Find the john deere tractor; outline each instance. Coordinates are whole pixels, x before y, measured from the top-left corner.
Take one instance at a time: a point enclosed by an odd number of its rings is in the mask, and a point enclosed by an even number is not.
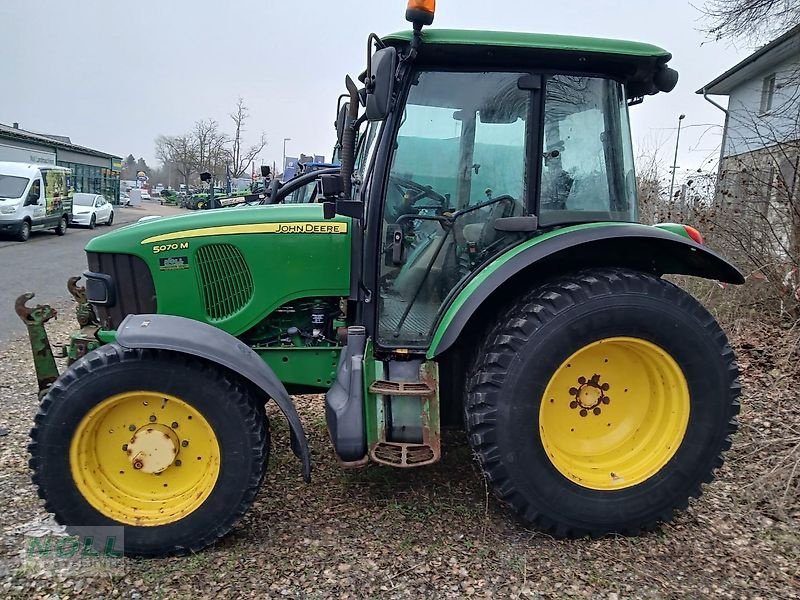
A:
[[[346,77],[347,99],[340,111],[341,169],[317,173],[320,194],[314,203],[280,203],[273,205],[151,219],[93,239],[86,248],[85,290],[71,281],[82,327],[65,348],[71,365],[59,376],[42,325],[53,312],[46,306],[28,309],[22,296],[17,308],[30,327],[42,394],[30,445],[32,478],[56,519],[78,533],[89,525],[123,525],[126,553],[149,556],[197,551],[225,535],[250,506],[263,480],[271,448],[265,402],[274,401],[286,417],[303,478],[312,477],[311,453],[291,393],[322,392],[333,453],[344,466],[424,467],[440,460],[442,427],[462,426],[491,488],[522,520],[557,537],[640,533],[668,520],[710,481],[736,427],[739,389],[735,357],[719,325],[695,299],[661,276],[681,273],[739,285],[744,278],[734,266],[704,246],[700,234],[688,225],[639,225],[628,108],[678,82],[669,53],[650,44],[519,32],[431,30],[435,0],[410,0],[406,14],[413,30],[369,39],[369,61],[359,83]]]

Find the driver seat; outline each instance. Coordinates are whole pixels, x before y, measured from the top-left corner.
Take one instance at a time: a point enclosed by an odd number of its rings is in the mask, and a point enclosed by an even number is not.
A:
[[[468,224],[463,227],[462,234],[465,240],[468,242],[477,244],[479,248],[484,249],[490,246],[503,236],[493,227],[498,218],[522,215],[522,204],[509,196],[496,203],[489,207],[486,220],[482,222]]]

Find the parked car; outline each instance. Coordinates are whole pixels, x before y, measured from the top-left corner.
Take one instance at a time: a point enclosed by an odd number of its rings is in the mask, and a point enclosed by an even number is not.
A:
[[[120,206],[127,207],[125,206],[130,206],[130,196],[126,193],[121,193],[120,196]]]
[[[144,189],[141,189],[141,199],[144,200],[151,200],[151,196],[148,190]]]
[[[76,193],[73,197],[73,213],[72,224],[77,225],[88,226],[91,230],[98,224],[104,224],[109,226],[113,223],[114,215],[114,211],[112,205],[106,201],[102,195],[86,193]]]

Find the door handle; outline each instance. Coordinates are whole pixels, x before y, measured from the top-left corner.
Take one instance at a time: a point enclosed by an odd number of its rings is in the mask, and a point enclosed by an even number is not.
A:
[[[398,266],[404,264],[406,260],[405,235],[402,226],[396,225],[387,225],[386,232],[386,261],[387,265]]]

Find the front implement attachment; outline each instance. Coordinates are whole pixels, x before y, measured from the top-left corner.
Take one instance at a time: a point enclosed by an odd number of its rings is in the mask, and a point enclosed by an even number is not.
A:
[[[27,293],[18,297],[15,303],[16,312],[26,326],[32,350],[40,397],[44,395],[49,387],[60,375],[54,358],[67,358],[68,365],[98,347],[100,343],[97,339],[98,324],[93,309],[87,300],[85,288],[77,284],[81,277],[71,277],[67,283],[67,289],[76,302],[76,316],[80,329],[72,333],[68,345],[55,345],[55,354],[47,335],[45,324],[52,319],[57,318],[57,310],[48,305],[27,306],[27,302],[34,298],[35,294]]]
[[[35,297],[35,293],[25,293],[18,297],[15,303],[16,312],[26,326],[31,346],[38,384],[39,394],[43,395],[49,387],[59,376],[58,369],[45,327],[45,323],[57,317],[57,311],[48,305],[38,305],[34,307],[27,306],[27,302]]]

